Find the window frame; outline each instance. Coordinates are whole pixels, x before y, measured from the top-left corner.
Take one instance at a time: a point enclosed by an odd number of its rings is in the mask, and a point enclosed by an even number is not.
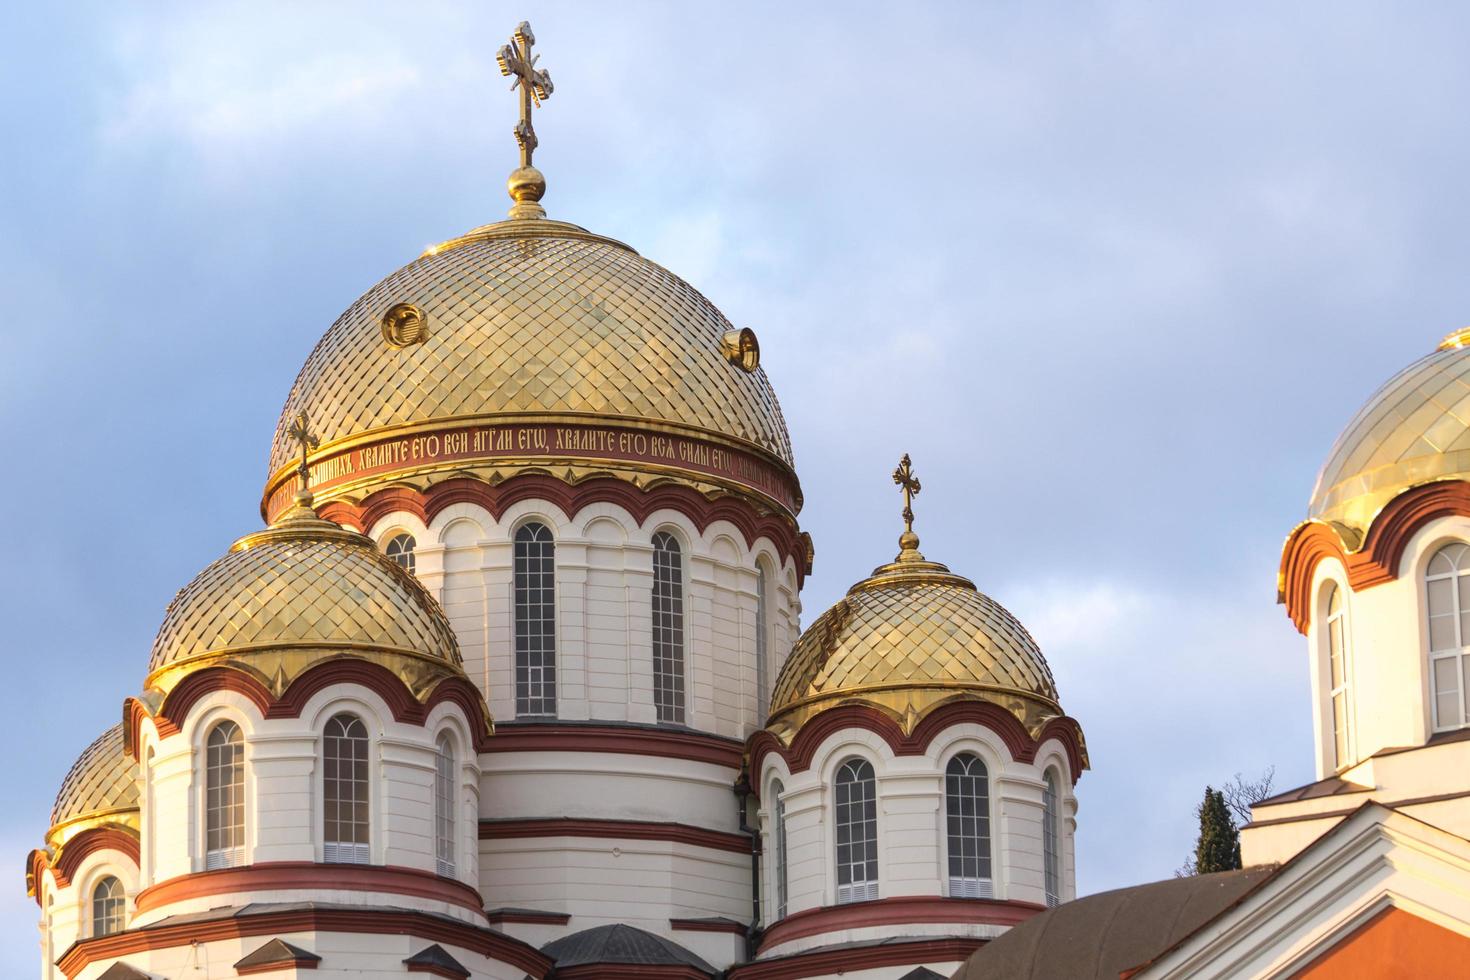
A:
[[[1061,827],[1061,800],[1060,777],[1055,766],[1047,766],[1043,772],[1043,783],[1041,817],[1042,822],[1043,882],[1044,904],[1050,908],[1061,904],[1062,891],[1063,835]]]
[[[202,809],[204,816],[202,823],[203,838],[202,849],[204,871],[215,870],[242,866],[246,861],[246,848],[249,814],[247,785],[248,781],[246,743],[243,726],[235,718],[225,717],[212,721],[204,731],[202,742]],[[212,826],[218,809],[212,797],[216,788],[215,777],[220,766],[216,766],[214,738],[227,726],[233,729],[233,740],[225,744],[233,747],[238,785],[231,794],[232,802],[226,808],[238,810],[238,822],[216,828]],[[217,831],[222,834],[229,832],[234,843],[220,847],[211,847],[211,836]]]
[[[383,553],[410,574],[416,574],[416,561],[417,539],[413,533],[405,529],[397,528],[389,532],[383,542],[382,547]],[[406,547],[401,544],[406,538],[407,543]],[[395,554],[395,545],[398,549]]]
[[[762,558],[756,558],[756,601],[755,624],[756,641],[755,648],[756,667],[757,707],[756,727],[764,726],[769,715],[771,691],[770,636],[770,575],[767,570],[767,562]]]
[[[770,923],[786,917],[789,904],[789,853],[785,807],[785,790],[783,782],[779,776],[772,779],[767,792],[768,810],[770,817],[770,850],[773,857],[771,864],[771,888],[769,897]]]
[[[435,782],[434,793],[435,857],[436,873],[444,877],[455,878],[458,865],[458,822],[457,815],[459,795],[458,787],[457,756],[454,737],[447,731],[441,731],[435,741]]]
[[[995,832],[994,805],[991,790],[991,764],[981,753],[967,747],[954,752],[945,763],[943,779],[944,791],[944,871],[946,894],[952,898],[992,898],[996,897],[995,878]],[[958,798],[951,791],[951,769],[963,760],[970,760],[962,777],[975,779],[974,766],[978,766],[981,789],[972,819],[983,820],[984,834],[974,839],[983,843],[983,854],[979,846],[973,859],[990,871],[988,875],[965,876],[954,874],[956,836],[954,825],[955,819],[966,819],[962,811],[958,816],[952,812],[952,802]],[[959,856],[961,863],[968,858],[962,845]]]
[[[687,723],[688,701],[688,682],[686,577],[688,564],[684,559],[685,549],[678,535],[667,529],[660,529],[650,538],[653,576],[650,589],[652,693],[656,719],[659,724],[680,726]],[[668,624],[660,625],[660,614],[667,614]],[[667,603],[668,609],[660,609],[661,602]],[[672,562],[665,557],[661,564],[661,556],[672,556]]]
[[[1347,590],[1335,580],[1329,580],[1323,588],[1320,601],[1321,615],[1321,644],[1323,660],[1322,687],[1327,696],[1324,708],[1325,722],[1325,738],[1334,771],[1340,771],[1351,764],[1354,756],[1351,691],[1350,641]],[[1339,725],[1339,706],[1341,710],[1341,720]]]
[[[881,839],[877,813],[877,768],[871,760],[861,755],[849,755],[838,764],[831,779],[832,797],[833,843],[832,850],[836,905],[880,899],[881,865],[879,843]],[[847,843],[842,840],[844,827],[854,825],[843,821],[843,806],[851,808],[860,803],[864,812],[861,819],[863,856],[863,878],[857,881],[852,873],[857,866],[853,860],[842,861],[843,847],[852,848],[855,842],[850,830]],[[853,774],[850,783],[866,782],[872,791],[865,792],[859,800],[853,800],[850,791],[844,801],[843,774],[851,770]],[[844,873],[851,880],[843,882]]]
[[[1464,616],[1470,612],[1460,600],[1460,578],[1470,577],[1470,543],[1457,539],[1448,539],[1430,549],[1420,579],[1424,593],[1423,608],[1425,612],[1424,648],[1426,652],[1426,688],[1429,704],[1430,733],[1457,731],[1470,725],[1470,701],[1466,689],[1466,661],[1470,656],[1470,648],[1464,627]],[[1447,725],[1440,717],[1440,698],[1449,694],[1440,690],[1438,684],[1438,664],[1445,661],[1453,662],[1456,687],[1452,695],[1457,699],[1458,720]],[[1437,649],[1434,639],[1435,620],[1444,616],[1451,618],[1456,646]],[[1434,583],[1449,582],[1450,612],[1436,614],[1433,603]],[[1445,558],[1453,565],[1449,572],[1433,572],[1436,559],[1453,550],[1459,551],[1456,558]]]
[[[515,713],[517,720],[556,719],[558,704],[557,665],[559,620],[557,605],[556,567],[556,536],[549,522],[538,518],[528,518],[517,526],[512,535],[511,618]],[[548,575],[546,569],[529,567],[532,561],[549,562],[549,600],[531,590],[548,590],[545,580],[534,585],[522,578]],[[537,555],[523,554],[522,544],[544,546]],[[550,628],[539,630],[539,638],[532,635],[532,626],[548,623]],[[522,611],[534,608],[538,611],[536,619],[527,619]],[[535,537],[538,530],[545,532],[545,538]],[[523,535],[532,535],[533,539],[523,540]],[[531,662],[538,656],[540,662]]]
[[[374,822],[373,816],[374,782],[372,775],[375,742],[361,712],[348,707],[333,711],[322,726],[322,748],[320,754],[322,765],[321,823],[322,862],[336,864],[368,864],[372,862]],[[344,726],[345,732],[340,736],[332,734],[332,726],[345,717],[362,729],[362,780],[354,776],[346,780],[329,777],[329,746],[333,740],[360,739],[350,734],[350,726]],[[358,800],[355,790],[350,803],[355,807],[360,801],[366,818],[359,822],[355,817],[346,821],[329,816],[330,792],[334,786],[339,788],[344,783],[362,786],[362,800]],[[353,826],[362,825],[363,841],[334,839],[330,831],[335,823],[340,839],[343,823]],[[355,767],[359,759],[355,751],[349,760]],[[341,800],[340,795],[335,801],[340,813]]]
[[[88,925],[87,934],[90,938],[114,935],[125,930],[127,926],[127,891],[121,879],[117,874],[106,872],[94,880],[87,892]],[[115,889],[109,888],[109,894],[104,898],[99,898],[99,892],[110,883]],[[109,923],[115,924],[113,928],[99,928]],[[104,903],[99,910],[99,903]]]

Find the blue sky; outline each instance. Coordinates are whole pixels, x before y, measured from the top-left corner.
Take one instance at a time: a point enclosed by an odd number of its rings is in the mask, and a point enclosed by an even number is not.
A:
[[[1282,787],[1311,778],[1305,649],[1273,597],[1277,557],[1336,433],[1379,382],[1467,321],[1467,15],[1451,5],[1279,4],[613,4],[9,4],[0,9],[8,57],[0,62],[0,289],[8,297],[0,362],[0,488],[10,560],[0,567],[6,637],[0,842],[14,874],[0,901],[0,973],[35,970],[35,908],[22,896],[21,857],[40,840],[60,776],[142,681],[152,636],[173,593],[257,520],[274,421],[295,373],[320,334],[359,294],[426,246],[503,215],[515,108],[492,54],[520,17],[531,17],[557,92],[537,121],[549,213],[627,242],[695,283],[736,323],[755,328],[792,431],[818,562],[804,594],[806,623],[895,548],[900,503],[887,474],[907,450],[926,487],[916,506],[925,553],[969,576],[1027,623],[1049,656],[1065,707],[1084,724],[1095,768],[1080,781],[1078,886],[1086,892],[1169,875],[1192,843],[1191,811],[1205,784],[1276,765]]]

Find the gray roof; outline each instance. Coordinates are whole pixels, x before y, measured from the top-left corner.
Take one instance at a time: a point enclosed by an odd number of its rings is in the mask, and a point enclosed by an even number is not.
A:
[[[274,938],[241,959],[234,964],[235,969],[275,965],[288,966],[303,963],[319,963],[322,958],[306,950],[284,941],[278,938]]]
[[[676,965],[691,966],[712,977],[716,971],[708,963],[676,943],[638,928],[622,924],[614,924],[590,928],[547,943],[540,951],[553,959],[558,968],[590,964]]]
[[[438,972],[442,976],[451,975],[467,979],[472,973],[438,944],[432,944],[402,962],[411,967],[422,967],[433,968],[429,972]]]
[[[1042,912],[976,951],[952,980],[1051,980],[1056,977],[1071,980],[1116,980],[1123,971],[1148,963],[1231,906],[1277,870],[1275,865],[1236,871],[1165,880],[1088,896]]]

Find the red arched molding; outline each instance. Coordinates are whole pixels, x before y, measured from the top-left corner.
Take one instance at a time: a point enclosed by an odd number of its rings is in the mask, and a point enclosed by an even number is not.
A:
[[[26,878],[27,894],[34,898],[38,907],[43,907],[42,898],[42,888],[44,873],[49,866],[49,861],[45,851],[38,849],[32,849],[26,857]]]
[[[813,908],[792,914],[772,924],[762,935],[760,943],[761,952],[794,940],[842,930],[922,924],[963,925],[991,924],[1010,928],[1045,910],[1045,906],[1028,902],[985,899],[971,899],[928,896],[899,896],[885,899]]]
[[[83,831],[71,839],[62,847],[58,861],[51,866],[59,887],[67,887],[85,858],[100,851],[111,850],[122,854],[130,860],[135,868],[139,866],[140,848],[137,836],[129,831],[115,827],[100,827]]]
[[[1373,520],[1359,549],[1350,553],[1333,525],[1311,520],[1295,529],[1284,544],[1279,574],[1279,598],[1299,632],[1306,633],[1310,625],[1312,608],[1311,585],[1317,564],[1326,557],[1337,557],[1346,568],[1349,588],[1358,591],[1396,579],[1408,541],[1431,521],[1450,516],[1470,516],[1470,484],[1460,479],[1426,484],[1406,491],[1393,498]]]
[[[761,536],[773,541],[782,560],[793,558],[801,581],[809,571],[806,548],[795,522],[770,514],[764,514],[738,496],[725,494],[712,500],[689,487],[672,483],[660,484],[646,490],[612,477],[592,478],[572,486],[547,473],[522,473],[495,486],[469,477],[448,479],[423,491],[399,486],[376,491],[355,505],[343,500],[330,501],[319,508],[322,517],[356,526],[366,532],[386,516],[399,511],[412,514],[427,525],[446,508],[458,503],[473,503],[482,507],[498,521],[510,506],[525,500],[545,500],[571,517],[593,503],[612,503],[628,511],[640,524],[659,509],[672,509],[689,518],[702,534],[715,521],[727,521],[739,529],[748,548]]]
[[[762,959],[734,967],[726,973],[727,980],[796,980],[892,966],[913,966],[964,961],[988,941],[984,939],[965,937],[946,937],[937,939],[901,940],[869,945],[822,947],[805,952]]]
[[[894,718],[873,707],[858,703],[842,704],[812,717],[797,733],[788,747],[765,729],[753,734],[748,744],[751,773],[761,774],[765,757],[772,752],[782,757],[791,773],[808,770],[822,741],[842,729],[857,728],[871,731],[883,738],[896,756],[925,754],[934,738],[953,725],[971,723],[982,725],[1000,736],[1014,760],[1025,763],[1033,762],[1041,745],[1050,738],[1060,741],[1067,755],[1071,781],[1074,785],[1088,765],[1079,723],[1067,716],[1050,718],[1034,740],[1013,714],[989,702],[967,698],[951,701],[933,710],[906,736]],[[758,796],[760,788],[758,779],[752,789]]]
[[[388,706],[395,721],[422,726],[437,704],[448,702],[458,705],[472,726],[476,751],[486,751],[493,728],[477,689],[463,676],[448,676],[438,683],[424,702],[419,702],[399,677],[383,666],[347,656],[323,661],[298,676],[277,700],[255,677],[235,668],[220,666],[204,668],[183,678],[165,697],[154,719],[161,737],[176,735],[194,704],[209,692],[224,690],[242,694],[254,704],[263,718],[298,718],[312,696],[335,683],[359,685],[379,695]],[[138,729],[147,713],[145,705],[129,697],[124,708],[128,752],[137,759]]]
[[[322,932],[365,935],[406,935],[428,942],[441,942],[474,951],[525,972],[535,980],[543,980],[551,973],[552,961],[530,945],[489,928],[458,922],[443,916],[398,909],[362,908],[298,907],[255,914],[224,914],[212,920],[203,915],[178,924],[160,923],[145,929],[131,929],[106,936],[80,940],[68,949],[57,964],[66,976],[73,978],[90,964],[143,951],[187,947],[196,941],[201,943],[300,932]]]
[[[443,902],[482,913],[483,904],[479,891],[462,882],[419,869],[391,866],[328,864],[283,861],[259,863],[251,865],[182,875],[159,882],[139,892],[134,901],[139,912],[198,898],[231,893],[313,890],[333,890],[382,893]]]

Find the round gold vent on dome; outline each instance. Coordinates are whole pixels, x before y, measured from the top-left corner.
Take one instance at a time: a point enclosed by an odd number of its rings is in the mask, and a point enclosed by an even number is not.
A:
[[[747,373],[753,373],[760,365],[760,347],[755,333],[750,328],[730,329],[723,335],[721,346],[726,359]]]
[[[401,349],[425,342],[429,338],[428,319],[421,309],[412,303],[398,303],[389,308],[384,314],[381,321],[381,329],[384,340],[389,346]]]

